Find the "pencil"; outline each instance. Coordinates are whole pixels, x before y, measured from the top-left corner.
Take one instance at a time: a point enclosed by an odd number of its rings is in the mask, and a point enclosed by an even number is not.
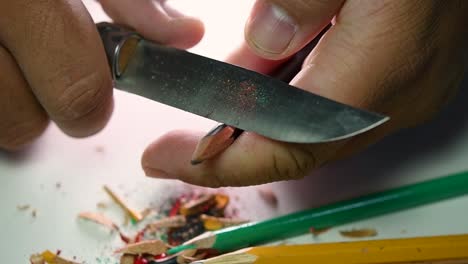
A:
[[[307,233],[312,228],[317,230],[324,229],[359,220],[407,209],[463,195],[468,193],[468,171],[448,176],[409,185],[377,193],[367,195],[321,207],[298,212],[263,221],[249,223],[205,233],[181,245],[168,250],[168,254],[172,254],[188,248],[213,248],[222,253],[229,252],[243,248]]]
[[[191,164],[196,165],[201,163],[205,160],[211,159],[221,153],[229,147],[244,131],[238,128],[224,124],[219,124],[211,130],[203,137],[200,139],[192,156]],[[275,78],[283,81],[289,83],[300,70],[305,59],[317,44],[324,34],[325,34],[332,25],[328,25],[312,41],[270,74],[269,75]]]
[[[205,160],[211,159],[222,152],[232,144],[243,131],[243,130],[224,124],[220,124],[207,133],[198,143],[195,150],[192,155],[191,164],[194,165],[201,163]]]
[[[468,234],[454,235],[408,238],[376,240],[353,242],[324,243],[300,245],[266,246],[249,248],[204,260],[193,262],[199,264],[261,264],[265,263],[272,264],[308,263],[347,264],[347,263],[358,264],[370,263],[374,264],[403,263],[468,263]]]

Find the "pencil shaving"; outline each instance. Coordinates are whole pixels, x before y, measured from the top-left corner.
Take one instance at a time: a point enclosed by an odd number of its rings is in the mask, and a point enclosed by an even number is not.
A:
[[[45,261],[43,257],[39,254],[34,254],[30,256],[30,260],[29,258],[31,264],[45,264]]]
[[[107,209],[108,205],[106,203],[102,202],[98,202],[96,205],[97,208],[102,209]]]
[[[181,215],[175,215],[177,216],[173,216],[160,219],[148,224],[147,227],[148,231],[153,231],[153,232],[160,228],[175,228],[184,226],[187,222],[186,221],[186,217]]]
[[[215,196],[211,194],[206,194],[208,195],[204,195],[197,199],[188,202],[182,205],[180,209],[180,214],[183,215],[191,215],[199,213],[204,209],[210,207],[215,204]]]
[[[317,236],[326,232],[330,230],[330,228],[314,229],[316,228],[311,227],[309,230],[312,235],[313,233],[313,236]]]
[[[159,255],[163,253],[167,250],[167,245],[161,240],[146,240],[148,241],[144,241],[130,244],[122,248],[115,251],[115,253],[119,253],[135,255],[148,254],[155,255]]]
[[[44,263],[51,264],[80,264],[80,263],[66,259],[48,250],[47,250],[39,254],[35,254],[31,255],[30,260],[31,264],[46,264]]]
[[[17,205],[17,210],[20,211],[24,211],[28,210],[31,206],[28,204],[24,204],[26,205]]]
[[[176,260],[178,264],[188,264],[196,260],[200,260],[192,258],[196,255],[197,251],[196,249],[189,249],[187,250],[182,251],[177,255]]]
[[[375,229],[369,228],[365,228],[361,229],[354,229],[347,231],[339,231],[342,236],[350,238],[358,238],[373,237],[378,235],[378,233]]]
[[[227,227],[234,226],[242,224],[249,222],[249,220],[228,218],[216,217],[203,214],[203,215],[200,216],[204,224],[205,229],[210,230],[216,230],[221,229]]]
[[[91,221],[98,224],[102,225],[111,229],[112,230],[119,231],[119,229],[117,225],[114,222],[104,215],[99,213],[87,212],[83,212],[79,213],[78,217],[82,219]]]
[[[118,204],[132,219],[138,222],[142,220],[143,218],[143,216],[138,211],[133,209],[129,206],[128,206],[126,202],[106,185],[104,185],[103,188],[108,195],[112,198],[112,200]]]
[[[215,195],[216,209],[220,210],[224,210],[227,206],[228,205],[230,200],[228,195],[223,194],[217,194]]]
[[[263,200],[269,205],[274,208],[277,208],[278,206],[278,200],[276,195],[271,189],[263,188],[258,190],[258,193]]]
[[[135,256],[133,255],[125,254],[121,256],[120,260],[120,264],[134,264]]]

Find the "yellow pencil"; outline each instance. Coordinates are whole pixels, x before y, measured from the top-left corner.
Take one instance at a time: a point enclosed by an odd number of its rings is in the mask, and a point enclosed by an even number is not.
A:
[[[204,264],[279,264],[302,263],[339,264],[370,264],[393,263],[406,264],[425,263],[452,264],[468,263],[468,234],[455,235],[409,238],[377,240],[372,240],[352,242],[324,243],[300,245],[265,246],[249,248],[241,250],[205,260],[201,260],[193,263]]]

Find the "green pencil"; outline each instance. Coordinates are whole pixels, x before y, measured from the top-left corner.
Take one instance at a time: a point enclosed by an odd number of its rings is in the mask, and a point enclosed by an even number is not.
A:
[[[468,171],[457,174],[397,188],[352,199],[321,207],[298,212],[264,221],[249,223],[212,232],[208,232],[181,245],[168,250],[168,254],[174,254],[188,248],[214,248],[222,253],[298,235],[309,232],[310,228],[321,229],[332,227],[355,221],[402,210],[462,195],[468,194]]]

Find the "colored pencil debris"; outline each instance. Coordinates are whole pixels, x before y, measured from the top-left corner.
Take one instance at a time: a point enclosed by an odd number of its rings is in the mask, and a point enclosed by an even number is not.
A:
[[[142,221],[143,217],[141,213],[131,208],[125,201],[106,185],[104,185],[103,188],[106,193],[128,214],[131,218],[133,220],[137,222]]]
[[[79,218],[95,222],[104,226],[107,227],[112,230],[119,231],[119,227],[110,219],[104,215],[99,213],[87,212],[81,212],[78,216]]]
[[[17,205],[17,210],[20,211],[25,211],[29,209],[30,209],[31,206],[29,204],[25,204],[23,205]]]
[[[141,219],[133,223],[136,228],[134,235],[125,235],[123,229],[103,213],[85,211],[78,214],[78,218],[98,224],[118,233],[124,245],[113,252],[120,260],[120,264],[155,264],[162,260],[171,259],[173,263],[182,264],[217,256],[218,251],[207,249],[188,249],[171,256],[166,255],[167,250],[172,247],[177,246],[207,231],[212,231],[231,226],[247,223],[244,219],[233,218],[226,215],[225,210],[229,203],[230,199],[227,195],[219,193],[209,194],[193,194],[183,195],[170,201],[163,210],[146,209],[140,213],[130,208],[124,200],[108,187],[103,188],[119,206],[124,209],[127,216],[134,220]],[[78,264],[77,262],[69,261],[50,251],[46,251],[40,254],[33,254],[29,260],[33,264]],[[151,214],[161,210],[161,214]],[[106,209],[104,206],[99,208]]]
[[[277,208],[278,206],[278,200],[275,193],[270,189],[268,188],[261,188],[263,189],[258,189],[258,193],[261,198],[270,206],[274,208]]]
[[[66,259],[60,256],[59,257],[60,251],[54,253],[48,250],[47,250],[39,254],[35,254],[31,255],[30,259],[30,263],[33,264],[78,264],[80,263],[70,260]]]
[[[349,230],[339,231],[342,236],[350,238],[358,238],[373,237],[378,235],[378,233],[375,229],[371,228],[364,228],[360,229],[355,229]]]

